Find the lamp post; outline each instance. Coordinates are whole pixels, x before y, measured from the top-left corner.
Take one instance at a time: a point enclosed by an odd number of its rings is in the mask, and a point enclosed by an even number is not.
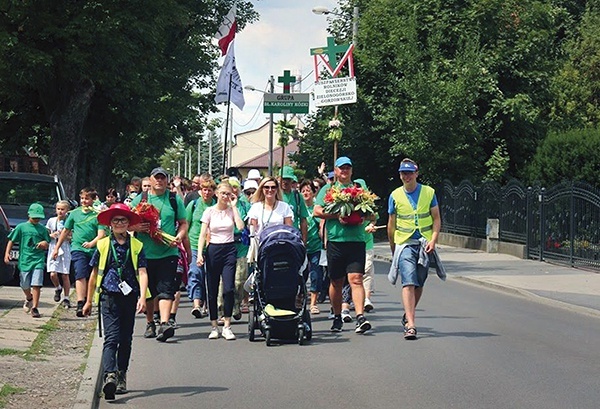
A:
[[[357,5],[353,9],[353,13],[352,36],[352,42],[356,48],[357,45],[358,22],[359,18],[359,9]],[[334,12],[323,6],[317,6],[312,9],[312,13],[319,15],[328,15],[330,14],[342,17],[345,15],[338,13]]]
[[[273,113],[270,113],[269,118],[269,130],[268,153],[268,174],[271,175],[273,174],[273,140],[274,134],[273,117]],[[269,93],[274,93],[274,78],[271,74],[269,81],[270,86],[269,89]],[[257,89],[254,86],[248,85],[243,88],[252,91],[257,91],[267,95],[267,92]]]

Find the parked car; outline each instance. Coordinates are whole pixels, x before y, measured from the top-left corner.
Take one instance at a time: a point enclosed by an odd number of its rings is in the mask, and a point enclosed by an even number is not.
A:
[[[0,252],[2,260],[0,262],[0,286],[13,280],[15,273],[15,266],[11,264],[8,265],[4,263],[4,256],[8,239],[8,235],[10,231],[10,227],[9,222],[6,216],[2,207],[0,205]]]
[[[48,218],[55,216],[55,205],[58,200],[66,200],[64,188],[58,176],[29,173],[13,172],[0,172],[0,205],[4,210],[7,219],[11,229],[12,229],[18,224],[28,220],[27,214],[29,205],[35,202],[40,204],[44,207],[45,219],[40,222],[45,225]],[[18,262],[19,252],[18,245],[15,244],[11,252],[11,265],[16,266]]]

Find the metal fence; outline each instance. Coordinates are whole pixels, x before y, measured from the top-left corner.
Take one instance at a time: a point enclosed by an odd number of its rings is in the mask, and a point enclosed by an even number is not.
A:
[[[580,182],[567,182],[547,189],[542,187],[526,187],[519,181],[513,180],[503,186],[493,182],[487,182],[477,186],[465,180],[455,187],[450,181],[444,181],[443,187],[436,189],[442,216],[442,230],[445,232],[486,239],[487,219],[499,219],[499,237],[501,241],[526,245],[527,257],[563,263],[576,267],[586,267],[600,270],[600,190],[586,183]]]

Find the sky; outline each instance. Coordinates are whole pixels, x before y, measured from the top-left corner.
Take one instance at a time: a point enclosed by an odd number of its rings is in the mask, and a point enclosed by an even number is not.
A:
[[[336,0],[258,0],[252,2],[260,16],[259,21],[245,27],[243,31],[237,33],[235,39],[235,54],[237,67],[244,86],[253,86],[258,89],[268,91],[268,80],[271,74],[275,77],[275,93],[282,92],[282,84],[277,83],[277,77],[283,75],[284,70],[290,70],[293,75],[306,77],[301,86],[301,92],[310,92],[314,83],[313,58],[310,54],[310,49],[326,45],[328,34],[326,30],[328,23],[326,16],[314,14],[311,9],[316,6],[324,6],[333,11],[337,4]],[[244,90],[245,104],[243,112],[233,105],[233,133],[236,134],[257,128],[268,120],[268,115],[262,112],[262,93],[256,91]],[[221,112],[216,116],[225,120],[226,114],[225,104],[218,106]],[[283,115],[275,114],[275,121],[281,119]],[[220,65],[224,57],[219,60]]]

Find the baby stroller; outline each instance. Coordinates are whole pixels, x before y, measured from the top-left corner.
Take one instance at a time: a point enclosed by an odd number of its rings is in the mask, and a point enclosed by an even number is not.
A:
[[[308,296],[302,273],[307,264],[306,250],[299,231],[293,227],[285,225],[276,225],[265,228],[260,234],[256,261],[256,267],[250,292],[253,300],[252,306],[248,316],[248,333],[250,342],[255,340],[255,330],[259,329],[266,341],[267,346],[272,345],[272,339],[285,340],[295,340],[301,345],[312,338],[312,329],[309,311],[307,309]]]

